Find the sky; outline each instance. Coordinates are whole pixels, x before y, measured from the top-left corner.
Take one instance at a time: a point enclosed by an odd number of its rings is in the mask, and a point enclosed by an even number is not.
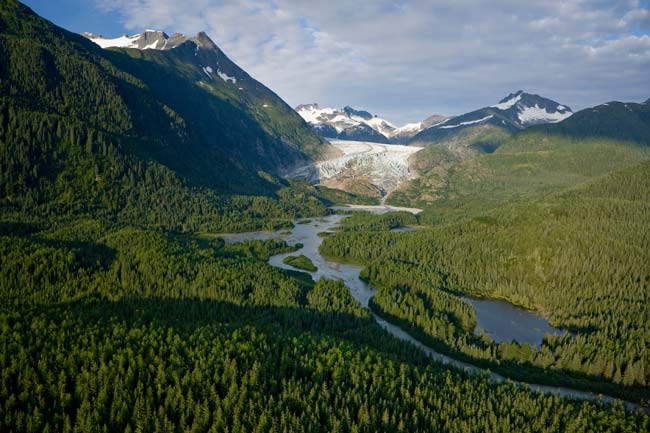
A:
[[[650,98],[650,0],[549,0],[532,2],[516,0],[485,1],[455,0],[382,0],[355,2],[348,0],[307,1],[296,0],[23,0],[36,12],[60,26],[75,32],[87,31],[110,37],[137,33],[144,29],[155,29],[192,35],[204,30],[229,57],[254,77],[272,89],[291,105],[318,102],[321,106],[342,107],[347,105],[366,110],[399,124],[419,121],[435,113],[453,115],[494,104],[510,93],[521,89],[553,99],[576,110],[613,100],[640,102]]]

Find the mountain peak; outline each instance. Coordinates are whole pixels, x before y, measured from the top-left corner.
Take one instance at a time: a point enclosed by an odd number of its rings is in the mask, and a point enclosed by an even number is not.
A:
[[[201,48],[214,50],[218,48],[205,32],[199,32],[195,37],[190,38],[180,33],[175,33],[170,37],[164,31],[156,30],[145,30],[144,32],[130,36],[126,35],[116,38],[105,38],[104,36],[87,32],[80,34],[103,48],[117,47],[118,48],[130,48],[144,50],[148,49],[163,50],[168,50],[173,49],[186,42],[191,41]]]
[[[498,104],[493,105],[492,107],[503,109],[506,109],[511,107],[519,101],[520,101],[522,97],[527,96],[538,96],[536,95],[532,95],[527,93],[522,90],[518,90],[517,92],[511,93],[505,97],[500,100]]]
[[[207,32],[201,31],[192,39],[197,45],[203,48],[210,49],[217,49],[217,46],[206,33]]]
[[[333,138],[381,143],[393,143],[404,142],[422,130],[425,126],[425,122],[414,122],[398,127],[387,120],[364,110],[358,110],[348,105],[340,109],[336,108],[321,107],[316,103],[297,105],[294,110],[322,136],[329,138]]]
[[[345,106],[342,110],[350,116],[357,116],[362,118],[366,120],[369,120],[373,118],[373,115],[367,111],[359,110],[357,110],[349,106]]]
[[[300,112],[300,111],[309,110],[319,110],[320,108],[319,104],[317,103],[311,103],[309,104],[302,104],[295,107],[295,111]]]
[[[562,105],[554,101],[536,94],[527,93],[522,90],[510,94],[497,103],[489,108],[495,108],[499,110],[509,117],[513,117],[513,119],[523,127],[541,123],[554,123],[563,120],[572,114],[572,110],[568,106]]]

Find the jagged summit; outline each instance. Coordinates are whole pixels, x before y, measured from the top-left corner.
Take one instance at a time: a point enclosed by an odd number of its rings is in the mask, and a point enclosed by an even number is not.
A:
[[[91,33],[82,33],[82,35],[103,48],[127,48],[143,50],[152,50],[169,51],[179,47],[178,54],[187,56],[188,52],[193,54],[196,59],[193,63],[200,69],[201,75],[210,80],[221,80],[232,85],[236,85],[239,90],[244,90],[241,81],[250,81],[248,74],[231,61],[208,36],[205,32],[200,32],[195,36],[190,38],[180,33],[175,33],[170,37],[165,32],[158,30],[146,30],[143,32],[132,36],[126,35],[112,39],[104,38],[103,36]]]
[[[329,138],[335,138],[347,140],[363,141],[379,143],[403,143],[426,127],[427,121],[411,123],[398,127],[387,120],[364,110],[358,110],[350,106],[346,106],[341,109],[326,107],[322,108],[316,103],[298,105],[295,109],[320,135]]]
[[[357,116],[363,118],[361,119],[369,120],[377,116],[373,116],[370,112],[363,110],[357,110],[349,106],[345,106],[342,110],[350,116]]]
[[[199,47],[206,49],[218,49],[217,45],[213,42],[205,32],[199,32],[195,37],[189,37],[180,33],[175,33],[169,37],[164,31],[156,30],[145,30],[144,32],[130,36],[126,35],[116,38],[105,38],[104,36],[86,32],[81,35],[85,37],[103,48],[109,48],[113,47],[120,48],[130,48],[144,50],[148,49],[165,50],[173,49],[181,45],[186,42],[191,41]]]
[[[308,104],[301,104],[295,107],[296,112],[297,111],[310,110],[320,110],[320,107],[318,103],[310,103]]]

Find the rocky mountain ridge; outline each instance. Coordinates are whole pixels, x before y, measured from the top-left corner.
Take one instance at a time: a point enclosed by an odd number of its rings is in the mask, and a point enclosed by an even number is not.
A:
[[[328,107],[321,107],[316,103],[298,105],[295,109],[319,134],[325,138],[382,143],[405,143],[419,132],[426,128],[447,118],[441,115],[433,115],[422,121],[410,123],[398,127],[392,122],[363,110],[357,110],[349,106],[339,109]]]
[[[484,125],[489,125],[509,133],[515,132],[536,125],[560,122],[573,114],[572,110],[567,106],[547,98],[520,90],[507,96],[496,104],[446,119],[423,130],[413,137],[410,142],[415,143],[435,143],[447,141],[467,129],[474,128]]]
[[[409,123],[399,127],[387,120],[363,110],[358,110],[348,106],[341,109],[326,107],[322,108],[316,103],[299,105],[295,109],[320,135],[327,138],[376,142],[381,143],[422,144],[435,143],[466,128],[487,124],[512,132],[539,124],[556,123],[568,118],[573,112],[569,107],[544,97],[519,90],[503,98],[496,104],[456,116],[433,115],[422,121]]]

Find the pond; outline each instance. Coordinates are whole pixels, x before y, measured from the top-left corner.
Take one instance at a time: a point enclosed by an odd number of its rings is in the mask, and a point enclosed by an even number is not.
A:
[[[528,310],[518,307],[504,300],[463,298],[464,301],[472,305],[476,311],[477,323],[475,334],[486,334],[497,343],[514,341],[531,345],[540,348],[545,333],[556,335],[562,335],[565,331],[552,327],[544,317]]]

